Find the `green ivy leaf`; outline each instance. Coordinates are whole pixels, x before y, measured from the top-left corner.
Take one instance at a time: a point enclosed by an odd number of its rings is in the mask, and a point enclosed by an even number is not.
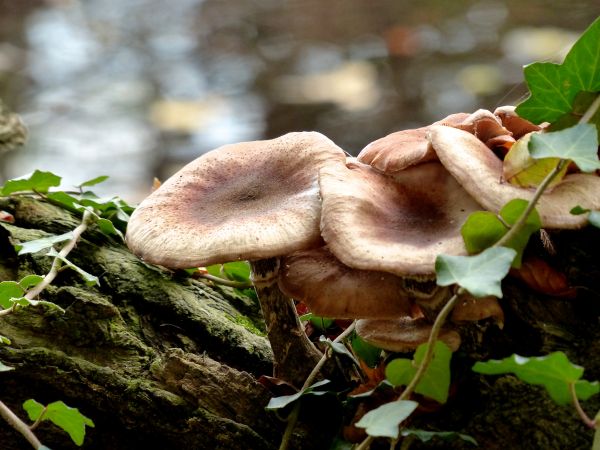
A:
[[[14,370],[14,367],[8,366],[3,363],[0,360],[0,372],[8,372],[6,371]]]
[[[11,340],[8,338],[2,335],[0,335],[0,344],[3,345],[9,345],[11,344]]]
[[[492,360],[485,362],[478,362],[472,367],[475,372],[491,375],[513,373],[520,379],[530,384],[543,386],[555,402],[561,405],[565,405],[571,403],[571,395],[569,389],[569,384],[574,383],[577,397],[581,400],[586,400],[600,391],[600,384],[596,381],[592,383],[581,379],[584,371],[582,367],[572,364],[563,352],[555,352],[546,356],[526,358],[515,354],[502,360]]]
[[[364,428],[368,435],[378,437],[386,437],[394,439],[399,438],[399,425],[414,412],[419,403],[412,401],[406,401],[394,401],[383,405],[365,414],[354,426]]]
[[[4,281],[0,283],[0,305],[3,309],[7,309],[12,307],[13,303],[12,304],[11,299],[15,298],[19,298],[23,296],[25,291],[20,285],[20,284],[14,281]]]
[[[534,159],[553,157],[572,160],[583,172],[592,172],[600,168],[600,162],[598,158],[598,134],[595,126],[588,124],[578,124],[572,127],[557,131],[542,133],[537,133],[531,136],[529,144],[529,150],[531,155]]]
[[[43,193],[47,192],[50,187],[55,187],[60,185],[61,177],[58,176],[50,172],[44,172],[37,170],[27,178],[20,178],[7,181],[0,190],[0,196],[6,196],[12,193],[22,191],[35,191]]]
[[[110,177],[106,175],[102,175],[104,176],[99,176],[92,179],[86,181],[76,186],[78,188],[88,187],[96,185],[105,181]]]
[[[68,232],[60,235],[55,235],[26,242],[15,245],[15,249],[18,251],[18,255],[21,255],[35,253],[50,248],[55,244],[61,242],[71,240],[73,237],[73,231]]]
[[[82,277],[88,286],[100,285],[99,280],[96,276],[90,274],[70,261],[64,257],[60,256],[58,252],[52,247],[49,252],[45,256],[53,257],[57,258],[62,261],[65,265],[74,270]]]
[[[356,355],[370,367],[373,368],[377,365],[381,357],[381,349],[372,345],[368,343],[358,335],[354,334],[351,343],[352,348]]]
[[[441,341],[436,341],[432,360],[421,380],[415,388],[415,392],[431,398],[443,404],[447,401],[450,382],[450,362],[452,353],[449,347]],[[428,344],[424,343],[417,348],[412,361],[401,358],[392,360],[386,367],[385,372],[387,380],[395,386],[408,385],[413,378],[426,353]]]
[[[600,211],[594,210],[585,209],[580,206],[576,206],[570,210],[570,213],[574,215],[579,215],[589,213],[588,222],[595,227],[600,228]]]
[[[42,420],[49,420],[68,433],[71,438],[76,445],[81,446],[84,440],[86,426],[94,427],[93,421],[84,415],[80,413],[78,409],[67,406],[63,401],[57,401],[49,404],[45,407],[37,401],[31,399],[23,402],[23,408],[27,411],[30,421],[37,421],[42,415]]]
[[[326,336],[321,336],[319,341],[331,348],[333,352],[343,355],[349,358],[359,367],[359,362],[355,357],[342,342],[334,342],[330,339],[325,337]]]
[[[28,288],[33,287],[40,283],[40,282],[45,278],[39,275],[32,274],[26,276],[19,281],[19,285],[25,290],[30,289]]]
[[[513,199],[504,206],[497,215],[487,211],[478,211],[471,214],[461,229],[461,233],[468,252],[472,254],[480,252],[490,247],[503,237],[508,231],[506,224],[510,226],[514,225],[529,205],[528,201],[521,199]],[[532,234],[538,231],[541,227],[541,221],[538,212],[534,209],[517,235],[504,245],[515,250],[517,254],[511,266],[519,269],[521,265],[523,252]]]
[[[268,410],[275,410],[283,408],[299,400],[302,396],[309,395],[313,395],[318,396],[323,395],[328,393],[330,391],[323,391],[317,390],[315,389],[331,382],[328,380],[321,380],[308,387],[307,388],[296,393],[296,394],[271,398],[268,404],[265,408]]]
[[[477,446],[477,441],[472,437],[468,435],[452,431],[447,432],[435,431],[430,431],[415,429],[403,429],[401,432],[401,436],[405,437],[410,436],[415,436],[423,442],[427,442],[434,438],[439,438],[443,440],[449,441],[459,439]]]
[[[490,295],[502,298],[501,280],[506,276],[517,253],[514,249],[503,247],[489,248],[476,256],[464,256],[438,255],[435,265],[437,277],[437,285],[446,286],[453,284],[458,284],[476,297],[482,297]]]
[[[600,91],[600,45],[600,18],[597,18],[592,24],[582,35],[570,50],[562,64],[546,63],[537,62],[526,66],[524,70],[525,78],[531,92],[530,97],[515,109],[518,115],[535,123],[554,122],[562,116],[569,113],[572,109],[575,98],[580,91],[595,92]]]

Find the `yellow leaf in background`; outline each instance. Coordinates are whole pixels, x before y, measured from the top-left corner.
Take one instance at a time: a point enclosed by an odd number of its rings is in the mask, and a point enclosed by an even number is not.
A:
[[[548,174],[555,168],[559,161],[559,158],[552,158],[534,159],[529,155],[528,145],[530,137],[532,133],[528,133],[514,143],[509,151],[506,155],[503,164],[503,178],[515,186],[536,188]],[[550,185],[552,187],[561,181],[567,170],[568,164],[564,169],[557,175]]]
[[[197,131],[218,115],[224,103],[220,98],[214,97],[196,101],[184,100],[171,100],[167,99],[155,101],[150,107],[149,117],[152,123],[159,129],[163,131],[189,133]]]

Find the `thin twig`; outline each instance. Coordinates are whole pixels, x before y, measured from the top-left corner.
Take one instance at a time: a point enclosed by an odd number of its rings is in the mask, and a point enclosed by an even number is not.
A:
[[[446,304],[437,316],[430,333],[425,354],[414,376],[397,401],[407,400],[421,380],[429,365],[433,356],[435,344],[439,335],[441,329],[447,317],[454,307],[458,300],[459,296],[466,292],[464,288],[459,288],[457,292],[453,296]]]
[[[539,199],[553,180],[560,172],[569,161],[561,158],[555,167],[544,179],[537,188],[525,211],[523,212],[517,221],[499,241],[495,243],[493,247],[497,247],[502,246],[511,240],[516,235],[517,235],[525,224],[529,216],[534,209]]]
[[[219,277],[206,273],[199,272],[195,272],[193,275],[194,278],[201,278],[206,279],[215,283],[222,285],[239,289],[245,289],[252,288],[253,286],[252,282],[235,281],[226,279]]]
[[[293,410],[288,417],[287,425],[282,438],[279,450],[287,450],[292,434],[294,428],[299,416],[300,406],[300,400],[294,406]],[[323,354],[323,355],[306,379],[300,391],[307,389],[311,385],[323,366],[325,364],[331,353],[331,349],[329,347]],[[354,330],[356,322],[355,320],[346,330],[336,337],[333,343],[337,343],[342,341],[348,337]]]
[[[65,245],[54,259],[50,270],[46,275],[43,280],[32,289],[26,293],[25,298],[32,300],[51,284],[58,274],[62,263],[61,258],[65,258],[74,248],[83,232],[88,228],[89,222],[92,216],[91,212],[85,209],[80,225],[73,230],[73,236]]]
[[[575,388],[575,384],[571,381],[569,384],[569,389],[572,399],[573,404],[578,414],[582,420],[589,428],[596,429],[597,425],[596,420],[591,419],[585,412],[581,406],[578,399]]]
[[[580,119],[578,123],[582,124],[583,123],[587,123],[593,117],[600,107],[600,96],[599,94],[596,98],[588,108],[584,114]]]
[[[36,450],[43,446],[35,435],[30,429],[28,425],[25,423],[17,416],[0,400],[0,416],[5,419],[8,424],[25,437],[25,438]]]

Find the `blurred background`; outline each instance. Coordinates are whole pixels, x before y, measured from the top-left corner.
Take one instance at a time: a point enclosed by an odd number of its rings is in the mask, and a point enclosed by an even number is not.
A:
[[[454,112],[466,112],[519,102],[527,91],[522,81],[522,65],[537,60],[561,61],[575,39],[600,13],[600,2],[585,0],[418,0],[63,0],[0,0],[0,97],[25,119],[31,136],[25,148],[0,156],[0,182],[40,169],[60,174],[66,187],[100,175],[110,175],[110,180],[94,189],[99,195],[117,194],[134,203],[149,193],[154,175],[164,180],[182,165],[219,145],[247,140],[272,138],[290,131],[316,130],[325,134],[350,153],[356,154],[369,142],[397,130],[425,125]]]

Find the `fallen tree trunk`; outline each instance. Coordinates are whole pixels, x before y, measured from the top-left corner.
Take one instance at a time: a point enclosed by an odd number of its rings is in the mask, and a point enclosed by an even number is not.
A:
[[[106,237],[92,226],[69,259],[101,280],[99,286],[87,287],[73,271],[63,271],[42,297],[65,308],[64,315],[41,306],[24,308],[16,313],[0,317],[0,334],[11,339],[11,344],[0,346],[0,360],[16,370],[0,373],[0,399],[23,419],[27,417],[20,404],[31,397],[44,404],[61,399],[95,421],[95,428],[88,429],[83,449],[159,448],[164,449],[277,449],[284,424],[263,409],[272,395],[256,378],[272,373],[271,350],[263,333],[258,305],[232,289],[206,283],[144,263],[131,254],[123,244]],[[503,331],[487,323],[462,327],[463,345],[453,358],[453,390],[448,404],[416,415],[409,427],[458,431],[472,435],[482,448],[559,449],[591,448],[592,434],[580,421],[572,408],[556,406],[541,388],[529,386],[511,376],[485,377],[469,370],[475,360],[504,357],[511,354],[540,355],[563,349],[571,360],[586,367],[586,380],[600,379],[599,320],[600,264],[590,247],[600,236],[597,230],[591,228],[575,232],[564,232],[554,237],[555,263],[566,272],[573,285],[580,286],[577,299],[562,299],[534,293],[517,281],[505,281],[502,303],[506,317]],[[64,210],[27,197],[7,199],[0,207],[14,215],[15,224],[0,223],[0,280],[17,280],[28,274],[46,274],[52,259],[40,254],[17,256],[12,244],[73,230],[80,220]],[[308,400],[299,422],[320,422],[318,429],[299,426],[292,448],[327,449],[345,418],[333,397]],[[77,448],[64,432],[45,422],[35,433],[45,445],[55,449]],[[0,448],[9,450],[30,448],[28,443],[5,423],[0,423]],[[437,443],[433,441],[414,448],[473,448],[463,441]],[[591,417],[599,407],[597,398],[583,404]]]

